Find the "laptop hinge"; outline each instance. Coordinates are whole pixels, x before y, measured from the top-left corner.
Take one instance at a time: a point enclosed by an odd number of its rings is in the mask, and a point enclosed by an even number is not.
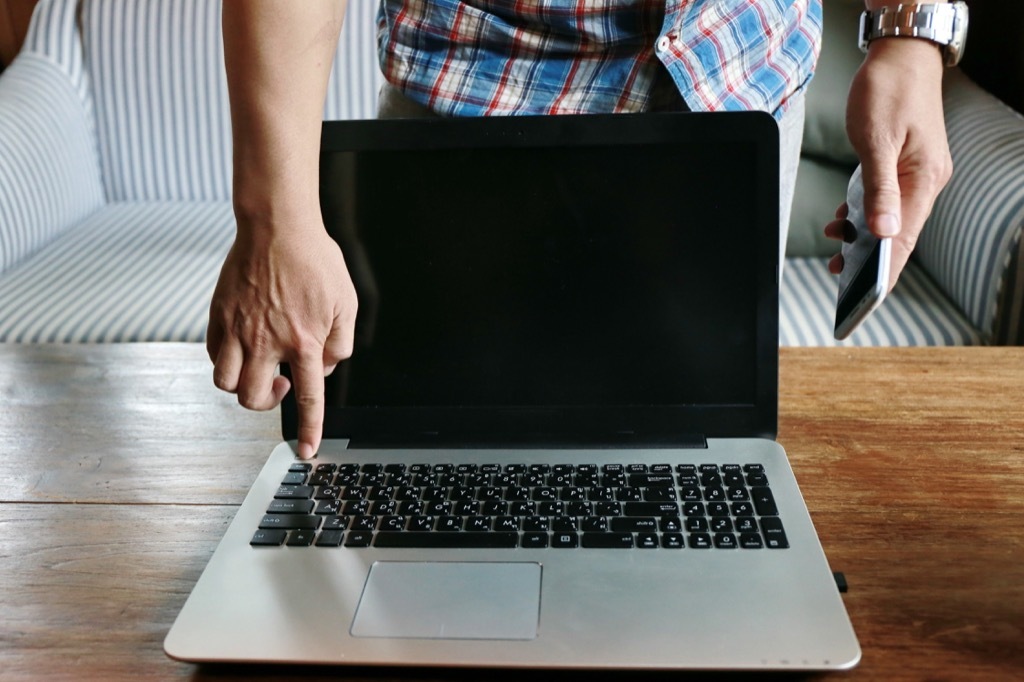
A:
[[[619,449],[624,448],[647,449],[707,449],[707,440],[702,434],[669,434],[643,435],[632,433],[595,434],[590,436],[542,434],[517,436],[512,438],[484,438],[467,435],[447,435],[433,432],[410,434],[391,434],[382,436],[349,438],[348,449],[532,449],[559,448],[582,449]]]

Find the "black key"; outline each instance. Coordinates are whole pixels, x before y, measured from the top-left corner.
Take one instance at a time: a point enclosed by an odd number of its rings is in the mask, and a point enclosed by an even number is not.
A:
[[[462,475],[472,474],[476,473],[478,469],[477,465],[473,464],[461,464],[456,466],[455,473]]]
[[[719,486],[709,486],[704,489],[704,499],[709,502],[713,502],[724,501],[726,498],[725,490]]]
[[[266,511],[269,514],[311,514],[314,508],[314,502],[310,500],[281,499],[272,501]]]
[[[317,486],[332,485],[334,482],[334,474],[330,473],[314,473],[309,479],[308,484],[312,486]]]
[[[662,464],[657,464],[651,465],[650,470],[651,473],[660,474],[672,474],[672,468],[670,464],[664,463]]]
[[[756,533],[740,533],[740,547],[746,549],[759,549],[763,547],[761,536],[755,532]]]
[[[337,500],[320,500],[317,504],[315,513],[319,515],[337,515],[341,508],[341,503]]]
[[[514,548],[518,546],[519,536],[517,532],[464,532],[402,533],[378,533],[374,546],[382,548]]]
[[[693,549],[710,549],[712,546],[711,536],[706,533],[690,533],[688,540],[689,547]]]
[[[608,523],[606,517],[587,517],[583,519],[582,528],[584,532],[596,532],[600,533],[608,530]]]
[[[657,523],[654,517],[622,517],[611,519],[611,530],[618,532],[653,532],[657,530]]]
[[[547,532],[550,528],[550,523],[549,518],[533,516],[526,518],[523,522],[523,530],[529,532]]]
[[[777,517],[765,517],[760,520],[762,532],[767,547],[773,549],[780,549],[789,547],[788,541],[783,528],[781,520]]]
[[[577,533],[563,532],[555,532],[551,538],[551,547],[556,548],[577,548],[579,545],[579,537]]]
[[[316,468],[316,473],[333,473],[337,471],[337,465],[332,463],[320,463]]]
[[[339,474],[350,475],[358,474],[360,468],[358,464],[354,463],[345,463],[337,466],[336,470]]]
[[[654,487],[674,486],[675,482],[674,477],[670,474],[632,474],[628,476],[628,486],[641,488]]]
[[[757,533],[758,529],[756,521],[753,517],[745,516],[736,519],[735,521],[736,531],[742,533]]]
[[[338,499],[342,489],[338,486],[320,486],[316,491],[314,498],[318,500],[325,499]]]
[[[721,474],[717,472],[705,472],[700,475],[701,485],[706,486],[720,486],[723,481]]]
[[[621,516],[622,514],[620,502],[609,502],[596,502],[593,506],[593,515],[598,516]]]
[[[374,516],[367,515],[363,516],[358,516],[352,521],[351,530],[356,531],[371,531],[375,529],[377,522],[377,518]]]
[[[553,519],[552,524],[552,529],[556,532],[569,532],[574,533],[579,530],[579,522],[576,517],[560,516]]]
[[[559,516],[563,515],[564,507],[563,503],[559,502],[542,502],[537,505],[537,514],[541,516]]]
[[[675,501],[677,497],[675,489],[670,487],[656,487],[644,490],[643,495],[644,500],[648,502],[658,502]]]
[[[367,496],[368,499],[376,501],[386,501],[394,499],[397,490],[397,486],[375,484],[370,490]]]
[[[682,520],[678,517],[667,516],[661,518],[659,525],[661,531],[668,533],[676,533],[682,531]]]
[[[261,520],[259,527],[261,529],[284,529],[288,530],[303,529],[310,529],[314,530],[318,528],[323,517],[312,515],[283,514],[265,514]]]
[[[420,516],[414,516],[409,520],[407,529],[410,531],[419,532],[424,532],[433,530],[435,520],[432,516]]]
[[[489,500],[480,504],[481,515],[490,516],[508,516],[508,504],[499,500]]]
[[[535,515],[536,511],[536,507],[534,502],[526,501],[509,502],[509,509],[507,515],[520,517],[531,516]]]
[[[366,499],[369,491],[366,486],[350,485],[351,486],[346,486],[340,496],[344,500],[362,500]],[[327,490],[327,488],[320,488],[320,494],[324,494]]]
[[[684,548],[684,542],[683,535],[679,533],[664,533],[662,536],[662,547],[668,549],[680,549]]]
[[[384,531],[403,531],[406,523],[406,517],[397,515],[389,515],[380,520],[379,530]]]
[[[323,525],[323,531],[334,530],[345,530],[350,522],[349,516],[327,516]]]
[[[621,502],[638,502],[643,500],[643,495],[641,489],[629,487],[622,487],[617,490],[616,499]],[[670,488],[659,488],[658,491],[671,490]]]
[[[434,530],[445,532],[453,532],[461,530],[463,521],[461,517],[453,516],[442,516],[438,520]]]
[[[309,473],[312,469],[312,464],[308,462],[297,462],[291,464],[288,470],[290,472],[304,472]]]
[[[686,520],[686,530],[691,533],[703,533],[707,532],[709,528],[707,519],[700,517],[688,517]]]
[[[312,545],[316,535],[315,531],[311,530],[296,530],[289,533],[289,534],[286,544],[293,547],[307,547]]]
[[[384,469],[385,473],[392,474],[401,474],[405,472],[406,468],[406,464],[397,464],[393,463],[385,465]]]
[[[730,487],[727,491],[727,496],[730,501],[735,502],[747,501],[749,498],[746,488],[737,486],[735,487]]]
[[[629,502],[624,504],[624,516],[677,516],[679,513],[679,506],[671,502],[654,503],[634,502]]]
[[[399,513],[408,516],[412,516],[423,515],[425,505],[421,502],[417,500],[415,501],[407,501],[402,503],[399,508]]]
[[[711,516],[730,516],[730,511],[728,505],[723,502],[712,502],[707,504],[707,513]]]
[[[495,518],[493,528],[496,531],[517,531],[519,528],[519,522],[518,518],[509,516]]]
[[[717,517],[711,519],[710,527],[711,531],[718,533],[731,533],[733,530],[733,525],[731,519],[727,517]]]
[[[552,487],[538,487],[533,490],[532,499],[536,501],[547,502],[558,500],[558,492],[556,488]]]
[[[490,530],[493,522],[492,518],[488,516],[474,516],[466,520],[464,529],[467,531],[476,532],[482,532]]]
[[[547,548],[549,540],[547,532],[527,532],[523,534],[521,541],[521,547],[526,548]]]
[[[681,475],[686,476],[692,476],[697,474],[697,466],[690,464],[679,464],[676,468],[676,472]]]
[[[380,501],[373,504],[370,513],[377,516],[387,516],[396,515],[398,512],[398,503],[392,500],[387,501]]]
[[[320,534],[315,543],[316,546],[321,547],[340,547],[345,536],[342,530],[323,530]]]
[[[731,533],[715,533],[714,540],[715,547],[719,549],[734,549],[738,547],[738,544],[735,536]]]
[[[716,473],[720,470],[717,464],[700,464],[698,470],[702,473]]]
[[[659,541],[657,533],[638,533],[636,536],[636,547],[644,549],[655,549],[659,547]]]
[[[685,486],[680,488],[679,494],[682,501],[687,502],[699,502],[703,500],[700,488],[696,486]]]
[[[751,491],[751,495],[758,515],[763,516],[778,516],[778,511],[771,488],[765,487],[754,487]]]
[[[592,509],[590,504],[586,502],[569,502],[565,507],[565,513],[567,516],[580,517],[588,516],[592,515]]]
[[[743,466],[743,470],[748,473],[764,473],[764,469],[763,465],[759,464],[748,464]]]
[[[423,474],[428,473],[431,469],[430,465],[421,463],[419,464],[414,464],[409,467],[409,472],[413,474]]]
[[[739,517],[754,516],[754,510],[753,505],[749,502],[738,502],[732,504],[731,507],[732,515]]]
[[[367,500],[353,500],[345,503],[342,508],[342,512],[347,515],[355,516],[366,515],[369,511],[371,503]]]
[[[648,468],[646,464],[640,463],[631,463],[625,467],[627,473],[632,474],[643,474],[647,472]],[[615,465],[606,465],[606,471],[608,466],[617,466]]]
[[[313,486],[303,485],[296,486],[294,485],[280,486],[274,496],[275,499],[308,499],[313,496],[314,490]]]
[[[280,546],[285,542],[287,535],[287,531],[278,529],[271,530],[257,530],[252,538],[250,542],[250,546]]]
[[[358,548],[369,547],[373,537],[373,533],[368,531],[354,531],[348,533],[347,537],[344,542],[344,546],[347,547]],[[395,535],[392,533],[386,533],[382,535]]]
[[[307,475],[303,472],[290,472],[284,476],[281,482],[281,485],[302,485],[306,483]]]
[[[706,509],[703,503],[695,502],[690,503],[685,503],[683,506],[683,514],[686,516],[706,516]]]
[[[582,536],[582,545],[584,548],[605,549],[623,549],[632,548],[634,545],[632,533],[592,532],[584,532]]]
[[[746,479],[747,485],[752,487],[759,486],[768,486],[768,480],[764,473],[752,473],[747,475]]]

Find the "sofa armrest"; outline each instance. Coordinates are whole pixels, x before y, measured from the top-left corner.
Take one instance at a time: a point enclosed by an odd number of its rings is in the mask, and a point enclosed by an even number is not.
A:
[[[64,71],[47,57],[28,51],[20,55],[0,76],[0,273],[44,245],[104,203],[104,198],[94,137],[80,96]]]
[[[953,177],[938,198],[918,244],[915,257],[944,291],[954,300],[990,343],[1020,343],[1019,331],[1011,331],[1009,317],[1014,309],[1020,311],[1024,288],[1015,276],[1024,215],[1024,118],[975,84],[959,70],[950,69],[944,87],[944,101],[947,133],[954,165]]]

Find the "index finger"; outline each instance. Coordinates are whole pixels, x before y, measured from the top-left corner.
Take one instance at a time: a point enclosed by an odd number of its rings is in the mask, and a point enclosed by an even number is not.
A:
[[[324,396],[325,386],[322,354],[302,355],[291,363],[292,379],[298,411],[298,456],[303,459],[311,459],[317,452],[322,439],[324,412]]]

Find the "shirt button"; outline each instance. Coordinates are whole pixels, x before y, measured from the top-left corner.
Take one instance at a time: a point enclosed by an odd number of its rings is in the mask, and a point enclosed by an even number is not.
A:
[[[666,36],[662,36],[657,42],[657,46],[658,50],[664,53],[669,51],[671,43],[670,39]]]

